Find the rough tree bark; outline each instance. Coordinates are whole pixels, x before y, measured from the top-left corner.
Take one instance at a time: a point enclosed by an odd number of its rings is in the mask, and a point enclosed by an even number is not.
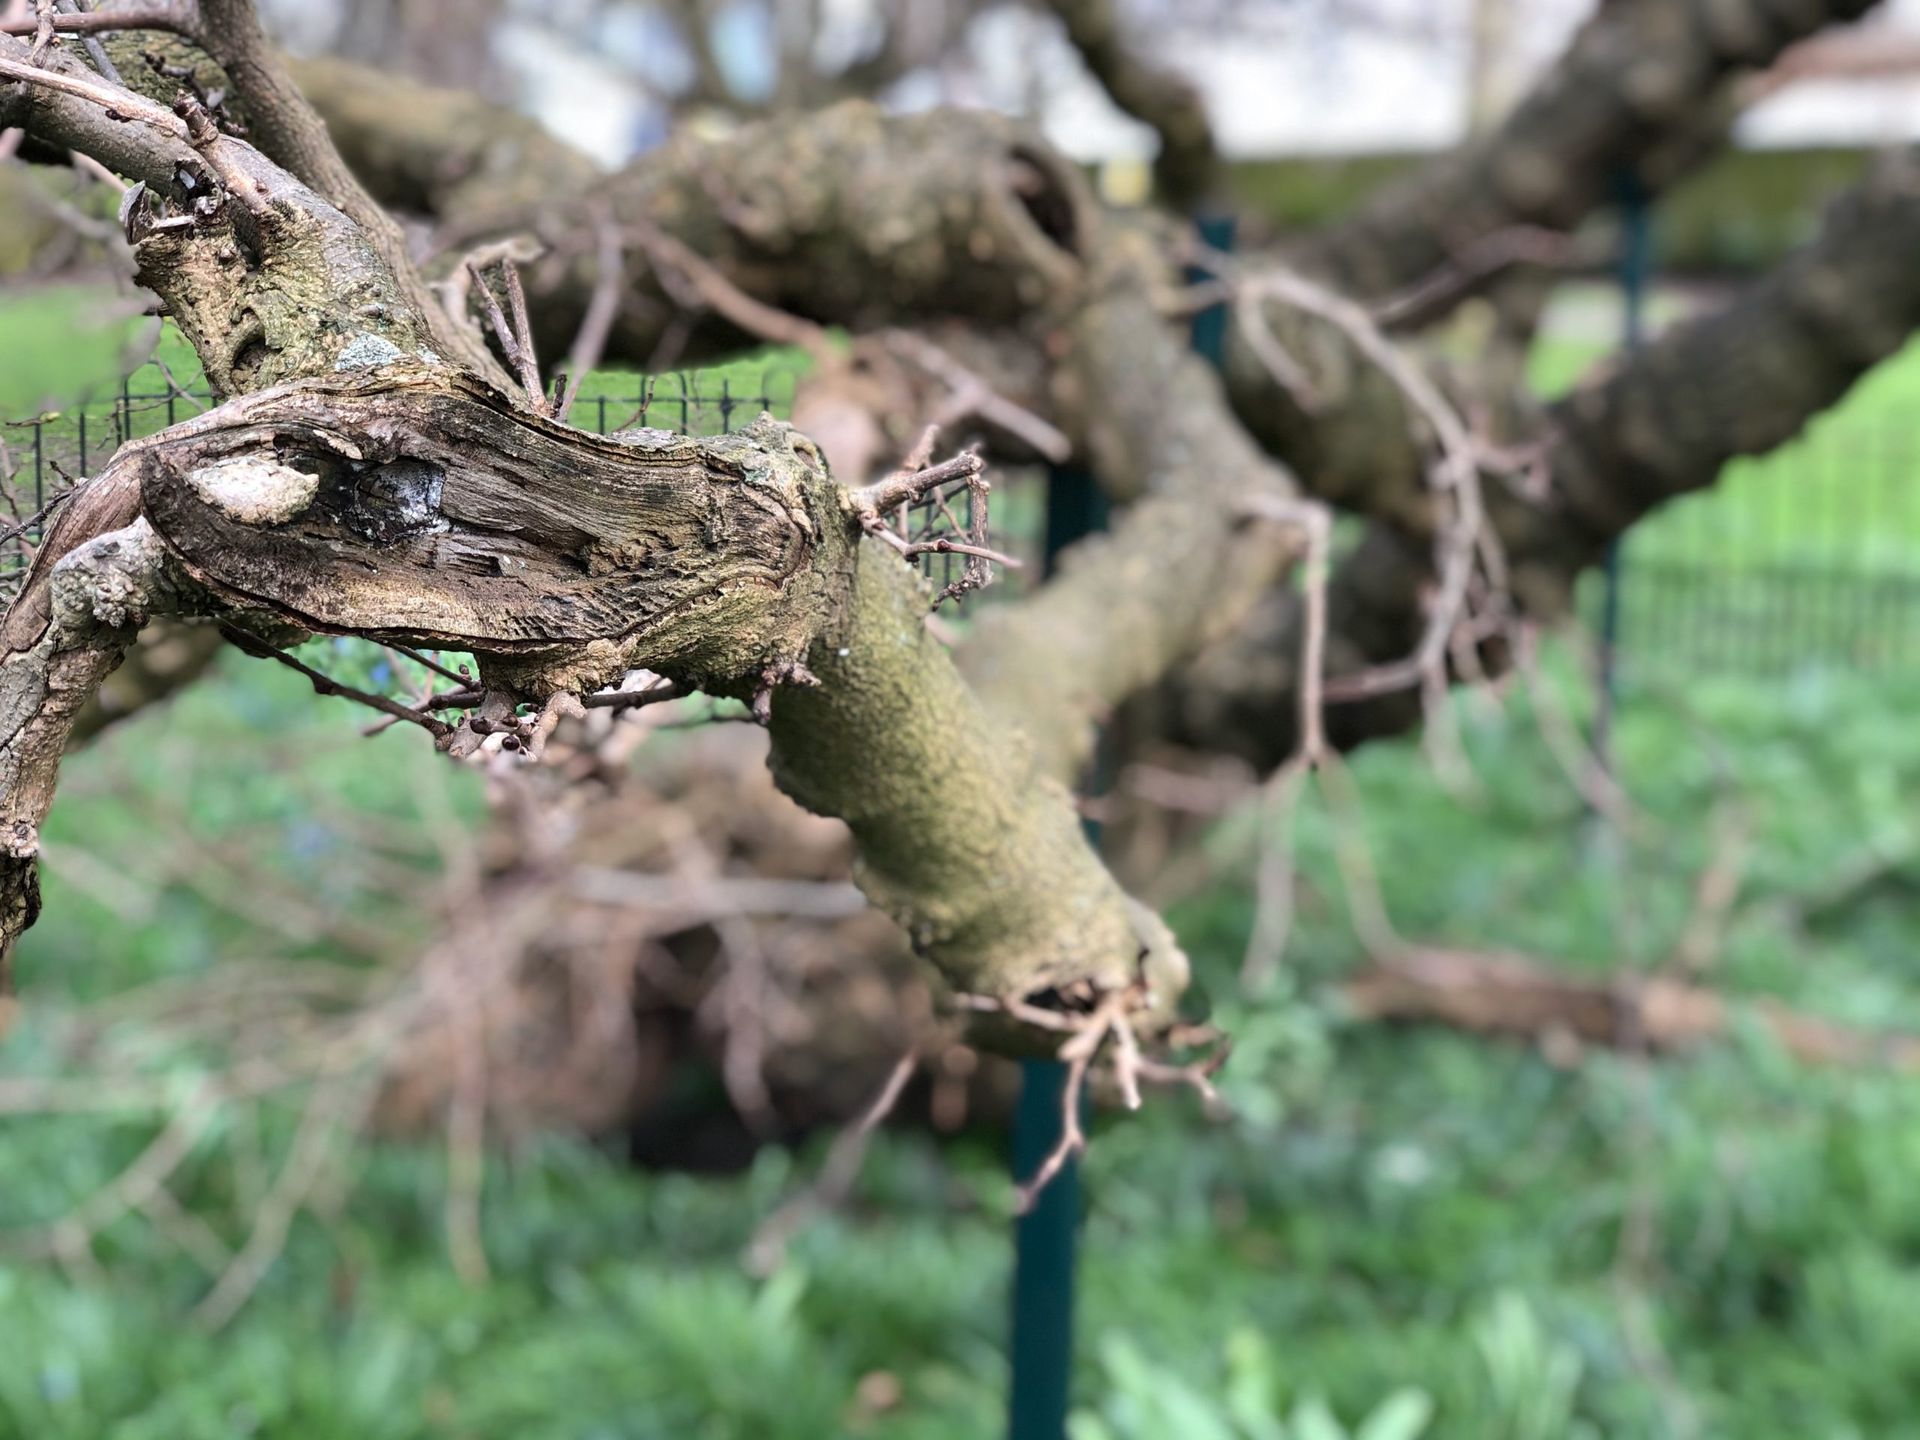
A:
[[[510,724],[515,701],[553,709],[639,668],[753,703],[772,718],[775,773],[809,806],[846,818],[862,852],[861,882],[956,989],[1004,1006],[1122,1014],[1147,1035],[1166,1028],[1185,981],[1185,960],[1159,920],[1127,898],[1087,846],[1065,788],[1038,775],[1021,742],[987,717],[923,622],[932,596],[909,564],[861,535],[874,515],[830,478],[812,442],[772,420],[710,442],[645,431],[608,439],[569,429],[440,355],[411,281],[339,210],[186,103],[180,118],[59,62],[43,71],[1,40],[0,124],[20,120],[44,140],[98,154],[151,184],[126,207],[141,271],[199,350],[226,405],[123,450],[67,504],[6,621],[0,788],[10,846],[0,869],[0,939],[8,948],[36,914],[35,841],[72,717],[148,616],[164,608],[214,611],[248,641],[316,631],[470,650],[480,663],[480,721]],[[296,115],[275,134],[295,159],[325,133]],[[424,714],[416,718],[450,746],[464,737]],[[326,186],[333,169],[309,153],[304,167]],[[252,79],[269,96],[279,83],[263,71]]]

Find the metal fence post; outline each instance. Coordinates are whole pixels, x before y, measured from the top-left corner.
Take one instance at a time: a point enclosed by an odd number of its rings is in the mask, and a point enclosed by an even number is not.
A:
[[[1063,1440],[1070,1399],[1077,1237],[1081,1200],[1078,1164],[1070,1159],[1016,1224],[1010,1355],[1009,1440]],[[1056,1060],[1029,1060],[1022,1063],[1021,1092],[1015,1118],[1013,1170],[1016,1181],[1025,1183],[1060,1141],[1067,1066]],[[1045,542],[1046,570],[1051,574],[1062,549],[1107,526],[1107,501],[1094,476],[1081,466],[1053,466],[1048,475]],[[1226,307],[1213,305],[1193,319],[1192,348],[1216,366],[1222,362],[1225,343]],[[1230,250],[1235,228],[1231,217],[1212,215],[1196,222],[1201,239],[1216,250]],[[1090,838],[1098,839],[1098,822],[1084,821]],[[1189,278],[1205,279],[1202,270]]]
[[[1622,346],[1628,353],[1638,348],[1643,338],[1646,294],[1651,272],[1651,220],[1649,196],[1639,175],[1624,171],[1618,181],[1623,244],[1618,273],[1622,305]],[[1621,594],[1623,586],[1625,536],[1612,540],[1605,555],[1597,701],[1593,731],[1593,750],[1599,766],[1610,772],[1610,739],[1616,701]]]
[[[1009,1440],[1063,1440],[1071,1384],[1077,1236],[1081,1204],[1078,1163],[1070,1158],[1016,1223],[1010,1352]],[[1014,1179],[1024,1185],[1061,1139],[1067,1066],[1058,1060],[1024,1060],[1013,1142]],[[1046,570],[1051,574],[1063,549],[1107,526],[1107,501],[1094,476],[1083,467],[1064,465],[1050,469],[1046,497],[1045,536]],[[1097,839],[1098,823],[1086,821],[1089,837]]]

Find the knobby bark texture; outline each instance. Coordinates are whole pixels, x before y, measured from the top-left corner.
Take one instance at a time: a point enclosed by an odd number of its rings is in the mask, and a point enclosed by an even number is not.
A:
[[[995,335],[1011,359],[985,375],[1062,425],[1111,490],[1134,502],[1109,535],[1074,547],[1061,577],[1022,606],[986,617],[962,660],[987,702],[1032,737],[1046,772],[1072,780],[1091,751],[1094,722],[1245,615],[1299,551],[1299,529],[1252,521],[1249,502],[1296,496],[1294,476],[1247,441],[1211,375],[1161,309],[1180,281],[1164,232],[1103,213],[1074,167],[1028,128],[996,116],[964,112],[890,119],[870,104],[847,103],[796,123],[747,127],[722,141],[684,139],[573,195],[551,187],[538,202],[500,206],[419,185],[418,159],[453,144],[457,175],[476,151],[493,167],[519,147],[521,122],[499,116],[490,128],[469,117],[472,102],[429,92],[399,110],[410,139],[375,144],[377,130],[343,126],[339,135],[375,193],[398,202],[425,198],[460,245],[523,231],[544,240],[548,256],[529,267],[529,283],[560,342],[586,310],[598,276],[579,240],[602,218],[666,230],[747,295],[818,322],[868,331],[899,323],[934,329],[958,323]],[[683,312],[651,266],[626,293],[606,353],[643,367],[659,358]],[[368,113],[371,79],[349,66],[312,72],[316,101],[330,117]],[[680,356],[720,354],[751,339],[714,311],[681,332]]]
[[[7,976],[15,941],[37,919],[41,905],[38,878],[39,827],[51,805],[55,774],[73,722],[149,617],[170,608],[176,599],[163,547],[143,520],[98,534],[75,546],[50,569],[38,595],[44,603],[45,617],[8,615],[0,655],[0,981]]]

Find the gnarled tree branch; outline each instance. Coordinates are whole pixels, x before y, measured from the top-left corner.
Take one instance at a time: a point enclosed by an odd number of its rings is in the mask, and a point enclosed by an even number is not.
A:
[[[1300,267],[1359,299],[1381,299],[1449,268],[1476,242],[1521,225],[1567,231],[1609,197],[1620,173],[1639,168],[1650,183],[1667,182],[1711,152],[1725,136],[1725,108],[1715,98],[1723,82],[1769,64],[1790,46],[1826,26],[1859,18],[1875,0],[1615,0],[1599,7],[1558,63],[1499,126],[1372,198],[1350,216],[1307,239],[1291,257]]]
[[[1153,62],[1125,35],[1115,0],[1045,0],[1045,8],[1058,18],[1089,71],[1120,109],[1153,129],[1161,145],[1152,170],[1160,199],[1177,210],[1189,211],[1211,195],[1219,181],[1219,160],[1209,118],[1200,91],[1174,70]]]
[[[911,567],[861,536],[868,514],[829,477],[813,443],[769,419],[734,435],[696,442],[645,429],[609,439],[574,430],[439,359],[408,329],[411,353],[384,337],[324,338],[358,279],[391,280],[349,220],[245,145],[118,91],[100,108],[138,115],[146,128],[140,165],[196,154],[206,178],[187,215],[143,216],[136,253],[233,399],[122,452],[68,504],[7,622],[0,785],[15,837],[5,868],[0,937],[9,946],[38,910],[32,855],[72,713],[124,650],[162,582],[182,605],[273,627],[471,651],[479,662],[484,715],[510,716],[515,701],[554,707],[641,667],[716,693],[750,698],[774,728],[776,774],[812,807],[847,819],[863,851],[863,882],[956,988],[1020,1012],[1119,1013],[1151,1032],[1170,1024],[1186,966],[1163,926],[1124,895],[1087,846],[1065,788],[1040,780],[1024,747],[989,721],[923,623],[928,595]],[[963,214],[945,206],[940,221],[1031,248],[1066,274],[1077,211],[1052,214],[989,189]],[[290,339],[266,347],[293,378],[268,388],[218,317],[280,299]],[[851,186],[836,197],[849,215],[879,223],[900,195]],[[94,581],[98,561],[137,542],[143,568],[116,589]],[[973,258],[989,276],[1012,272],[1016,294],[1036,281],[976,233]],[[94,105],[92,82],[30,74],[36,92]],[[278,246],[272,292],[251,288],[261,244]],[[91,140],[78,110],[55,117],[58,133]],[[419,318],[397,297],[384,323],[417,327]],[[881,233],[862,242],[887,255],[895,242]],[[850,145],[870,120],[847,118]]]

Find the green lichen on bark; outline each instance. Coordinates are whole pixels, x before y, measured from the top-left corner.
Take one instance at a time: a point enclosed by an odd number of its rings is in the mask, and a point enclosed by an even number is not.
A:
[[[858,844],[857,883],[957,990],[1009,1000],[1088,987],[1089,997],[1144,983],[1147,1021],[1167,1018],[1186,982],[1186,963],[1159,920],[1127,896],[1089,847],[1066,787],[1040,768],[1031,746],[1018,732],[994,723],[924,623],[931,596],[915,570],[871,544],[856,552],[849,605],[807,657],[819,687],[783,689],[772,708],[773,771],[781,787],[810,809],[844,819]]]

